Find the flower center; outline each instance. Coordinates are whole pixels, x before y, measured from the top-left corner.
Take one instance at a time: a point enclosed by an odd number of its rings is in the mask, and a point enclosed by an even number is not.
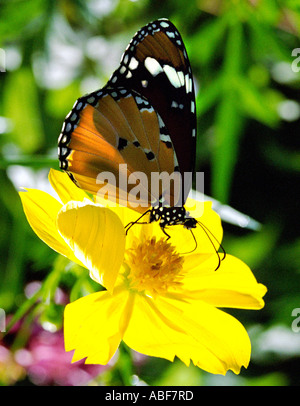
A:
[[[164,293],[169,289],[179,287],[183,276],[183,266],[184,258],[177,253],[174,246],[162,239],[156,241],[156,237],[152,237],[141,241],[135,240],[131,248],[126,251],[126,262],[130,269],[127,278],[130,284],[130,288],[140,292],[144,291],[151,295],[157,293]]]

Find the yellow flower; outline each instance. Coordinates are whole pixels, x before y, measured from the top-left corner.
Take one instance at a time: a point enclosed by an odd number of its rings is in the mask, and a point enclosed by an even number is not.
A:
[[[66,306],[64,320],[65,347],[67,351],[74,350],[73,362],[85,358],[88,364],[107,364],[114,354],[122,340],[131,348],[146,355],[164,358],[173,361],[176,356],[188,366],[191,360],[196,366],[212,373],[225,374],[229,369],[239,374],[241,366],[247,367],[250,359],[251,345],[247,332],[240,322],[219,308],[261,309],[264,305],[263,298],[267,288],[257,282],[250,269],[240,260],[228,254],[216,272],[218,257],[203,228],[199,226],[193,230],[197,243],[197,248],[190,231],[178,225],[167,230],[171,237],[168,242],[157,223],[133,226],[125,237],[124,225],[137,219],[137,213],[124,207],[105,208],[89,200],[86,194],[75,186],[64,173],[51,170],[49,179],[61,199],[62,203],[43,192],[35,190],[20,193],[25,213],[36,234],[53,249],[89,269],[91,277],[107,289],[85,296]],[[222,229],[219,217],[211,208],[211,203],[194,203],[201,214],[201,223],[211,231],[218,242],[222,240]]]
[[[110,291],[113,289],[122,262],[125,249],[125,239],[124,228],[114,212],[93,202],[84,191],[75,186],[65,173],[50,169],[49,181],[60,198],[62,203],[50,195],[40,190],[23,188],[27,192],[19,192],[25,214],[29,223],[37,235],[49,246],[54,250],[89,270],[91,278],[102,285]],[[114,255],[117,246],[119,256]],[[58,227],[58,219],[60,223]]]

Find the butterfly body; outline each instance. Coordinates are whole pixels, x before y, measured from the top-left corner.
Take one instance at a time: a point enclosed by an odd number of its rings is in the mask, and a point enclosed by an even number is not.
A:
[[[161,227],[162,228],[169,225],[184,225],[188,229],[195,228],[197,223],[195,219],[189,216],[189,214],[184,207],[176,207],[154,206],[151,211],[149,221],[151,223],[158,220]]]
[[[156,206],[151,209],[149,223],[151,223],[155,221],[159,221],[159,224],[162,230],[167,237],[170,238],[170,236],[166,233],[165,228],[167,226],[182,225],[189,230],[196,227],[197,223],[197,220],[189,216],[189,214],[184,207],[172,207]]]
[[[166,226],[183,225],[186,229],[190,230],[197,227],[198,221],[189,215],[184,206],[168,207],[169,206],[156,205],[141,215],[137,220],[126,225],[126,234],[133,225],[138,224],[145,224],[144,222],[140,222],[141,219],[149,213],[149,219],[148,223],[151,223],[159,221],[159,224],[163,232],[169,240],[170,236],[165,230]]]

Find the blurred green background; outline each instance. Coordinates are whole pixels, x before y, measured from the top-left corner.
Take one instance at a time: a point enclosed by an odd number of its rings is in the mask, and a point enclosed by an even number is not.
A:
[[[19,321],[0,345],[0,381],[1,385],[128,384],[175,385],[300,385],[300,307],[300,218],[299,214],[300,180],[300,2],[296,0],[233,0],[229,1],[203,0],[135,0],[9,0],[0,2],[0,222],[0,307],[6,311],[6,322],[12,324],[15,316]],[[107,368],[86,368],[79,364],[69,368],[69,359],[63,362],[61,327],[64,304],[96,288],[87,274],[57,255],[38,239],[26,221],[17,192],[19,186],[47,189],[47,175],[50,167],[58,169],[56,145],[64,118],[77,98],[104,85],[118,64],[123,51],[133,35],[144,24],[161,17],[167,17],[176,25],[184,40],[192,66],[197,92],[198,139],[197,150],[197,171],[205,171],[205,193],[255,219],[263,225],[257,232],[224,222],[226,251],[244,260],[252,269],[257,279],[268,287],[265,309],[258,311],[229,311],[246,326],[252,341],[252,358],[249,368],[237,376],[229,372],[225,377],[210,375],[192,366],[187,369],[182,363],[138,356],[122,346],[118,358]],[[58,377],[59,368],[65,372]]]

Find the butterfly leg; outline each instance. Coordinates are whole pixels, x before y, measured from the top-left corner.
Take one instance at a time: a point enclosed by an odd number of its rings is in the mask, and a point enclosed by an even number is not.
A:
[[[143,218],[146,214],[150,212],[152,210],[148,210],[140,216],[136,221],[128,223],[124,228],[126,229],[126,236],[128,232],[131,227],[136,224],[148,224],[148,222],[139,222],[139,220]]]
[[[168,232],[166,232],[164,227],[161,227],[161,228],[163,232],[167,237],[167,238],[166,242],[167,241],[170,239],[170,235],[168,234],[166,233]]]

